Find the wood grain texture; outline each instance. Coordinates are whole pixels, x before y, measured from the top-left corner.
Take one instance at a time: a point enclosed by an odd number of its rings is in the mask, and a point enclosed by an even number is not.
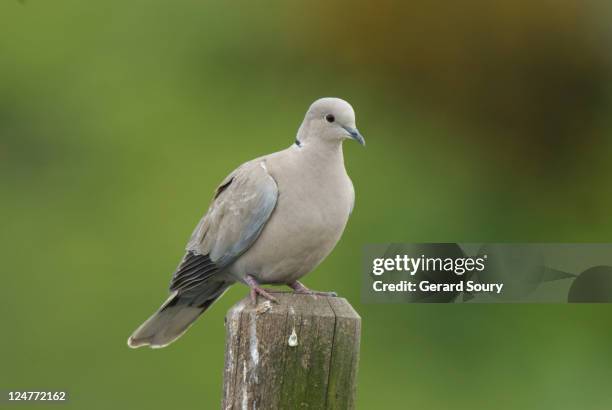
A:
[[[223,399],[222,408],[226,410],[241,409],[353,409],[355,405],[356,382],[359,354],[361,318],[344,298],[292,294],[288,293],[274,293],[281,303],[273,304],[259,298],[256,306],[247,298],[239,302],[231,308],[226,317],[226,342]]]

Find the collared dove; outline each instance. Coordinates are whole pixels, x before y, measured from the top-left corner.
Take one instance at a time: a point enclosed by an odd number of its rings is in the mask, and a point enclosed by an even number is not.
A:
[[[353,108],[345,101],[335,98],[321,98],[311,105],[298,131],[295,143],[287,149],[246,162],[226,177],[216,190],[210,207],[195,229],[186,247],[186,253],[173,276],[170,285],[171,295],[155,314],[142,324],[128,340],[128,345],[134,348],[142,346],[163,347],[180,337],[197,318],[234,283],[241,282],[250,287],[253,302],[258,295],[275,302],[274,297],[259,286],[263,284],[286,284],[299,293],[324,293],[311,291],[298,281],[317,266],[332,250],[340,238],[354,205],[354,188],[344,166],[342,141],[350,137],[365,146],[365,141],[356,128]]]

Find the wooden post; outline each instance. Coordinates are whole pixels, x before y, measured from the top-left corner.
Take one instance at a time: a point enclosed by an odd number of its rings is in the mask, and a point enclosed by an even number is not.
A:
[[[361,318],[344,298],[280,293],[274,293],[280,303],[275,305],[258,297],[258,303],[254,306],[247,297],[232,307],[226,317],[226,343],[223,398],[222,406],[223,410],[288,409],[354,409],[361,326]]]

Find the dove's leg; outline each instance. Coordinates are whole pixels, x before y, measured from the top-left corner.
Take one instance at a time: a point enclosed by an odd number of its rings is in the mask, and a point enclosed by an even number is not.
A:
[[[316,295],[327,296],[331,296],[335,297],[338,295],[334,292],[315,291],[308,288],[300,282],[298,281],[294,281],[296,282],[289,283],[288,286],[292,288],[294,291],[294,293],[303,294]]]
[[[268,293],[267,291],[260,287],[258,282],[254,277],[250,275],[246,275],[245,279],[245,283],[250,287],[250,297],[253,304],[256,304],[257,296],[258,294],[266,299],[276,303],[279,303],[277,299],[273,296]]]

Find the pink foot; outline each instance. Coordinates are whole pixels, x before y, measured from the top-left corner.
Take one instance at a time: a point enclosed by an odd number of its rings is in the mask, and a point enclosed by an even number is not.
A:
[[[245,280],[246,284],[250,287],[250,298],[252,303],[255,304],[257,303],[257,295],[260,295],[266,299],[270,301],[275,303],[279,303],[277,299],[265,290],[259,286],[259,284],[255,278],[250,275],[246,275]]]
[[[291,287],[294,291],[294,293],[301,294],[313,295],[328,296],[336,297],[337,293],[335,292],[315,291],[308,288],[298,281],[296,281],[291,283],[287,286]]]

